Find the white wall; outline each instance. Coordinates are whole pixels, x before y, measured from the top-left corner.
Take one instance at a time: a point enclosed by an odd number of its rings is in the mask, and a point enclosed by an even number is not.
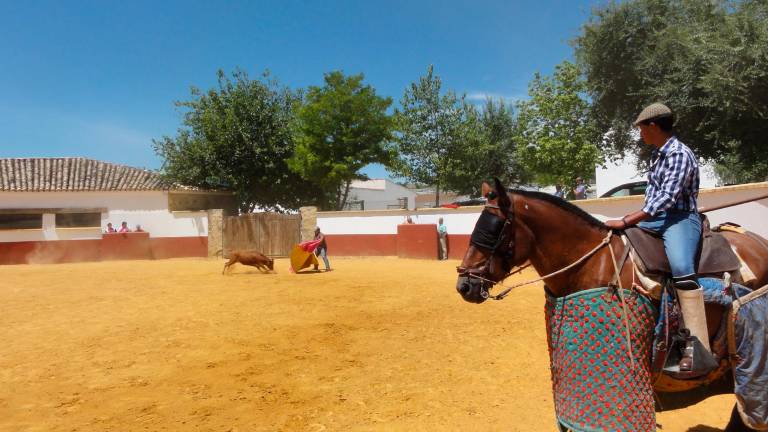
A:
[[[607,162],[605,167],[598,166],[596,169],[595,181],[596,193],[598,197],[614,187],[630,182],[646,180],[647,176],[646,173],[639,173],[636,168],[637,157],[630,153],[621,160],[613,162]],[[712,188],[719,185],[719,181],[715,174],[711,164],[700,163],[700,188]]]
[[[408,197],[408,209],[414,209],[416,193],[409,189],[388,180],[382,179],[375,179],[373,180],[356,182],[352,185],[358,185],[363,187],[354,187],[350,189],[350,193],[348,201],[359,200],[365,200],[365,210],[383,210],[387,209],[387,205],[397,204],[397,198]]]
[[[439,218],[443,217],[449,234],[471,234],[482,207],[465,207],[460,209],[421,209],[414,211],[393,210],[389,211],[361,212],[318,212],[317,217],[317,223],[324,234],[397,234],[397,225],[405,223],[406,216],[411,216],[415,224],[437,224]]]
[[[55,214],[43,214],[43,230],[0,230],[0,242],[78,239],[101,239],[101,233],[109,221],[118,229],[122,221],[126,221],[132,231],[138,223],[152,237],[172,237],[207,236],[207,215],[206,211],[188,212],[169,212],[168,207],[168,193],[163,191],[143,191],[139,192],[0,192],[0,208],[14,209],[33,208],[106,208],[107,212],[101,215],[101,229],[85,228],[55,228]]]
[[[415,223],[437,223],[438,217],[443,217],[450,234],[470,234],[483,207],[464,207],[457,209],[420,209],[416,211],[404,211],[400,210],[364,212],[319,212],[317,223],[325,234],[397,234],[397,225],[404,222],[406,215],[410,215]],[[707,213],[712,226],[725,222],[733,222],[768,239],[768,198],[758,201]],[[644,197],[640,196],[572,201],[577,205],[600,220],[618,218],[642,208]],[[700,190],[699,207],[707,207],[757,196],[768,194],[768,182]]]

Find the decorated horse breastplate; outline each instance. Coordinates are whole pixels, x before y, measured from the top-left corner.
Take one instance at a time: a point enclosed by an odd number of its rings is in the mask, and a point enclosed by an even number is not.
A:
[[[621,302],[614,288],[595,288],[559,298],[548,295],[545,310],[556,416],[559,424],[575,431],[643,431],[654,432],[656,427],[650,368],[650,354],[655,311],[649,300],[632,292],[625,290],[634,363],[630,362]]]

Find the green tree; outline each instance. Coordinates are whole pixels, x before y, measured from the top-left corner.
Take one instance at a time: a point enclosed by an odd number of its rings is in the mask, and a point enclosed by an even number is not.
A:
[[[623,2],[612,2],[601,8],[597,8],[574,42],[578,61],[586,75],[589,96],[593,102],[594,115],[601,129],[610,132],[604,141],[607,153],[618,155],[635,150],[638,143],[631,131],[631,122],[643,107],[654,101],[663,101],[676,112],[678,135],[701,157],[727,163],[725,170],[745,174],[752,180],[764,180],[768,175],[768,148],[763,142],[768,130],[768,3],[763,0],[730,1],[726,0],[701,1],[693,0],[631,0]]]
[[[556,66],[553,76],[542,76],[537,73],[529,86],[529,100],[518,102],[517,129],[516,133],[517,151],[520,161],[530,173],[534,173],[537,183],[551,185],[571,185],[576,177],[592,178],[594,170],[601,158],[597,143],[600,139],[600,132],[590,114],[590,105],[584,97],[585,84],[581,78],[577,66],[567,61]]]
[[[449,159],[450,166],[446,176],[446,187],[458,193],[479,196],[481,183],[492,177],[499,177],[505,185],[519,185],[531,179],[530,175],[518,160],[515,137],[517,120],[512,106],[499,99],[487,98],[480,111],[469,110],[464,126],[465,131],[463,135],[465,144],[457,148],[457,156]]]
[[[468,135],[473,130],[474,109],[465,102],[464,96],[458,98],[452,90],[441,95],[442,80],[433,71],[433,66],[429,65],[426,76],[420,77],[418,82],[412,83],[406,90],[400,102],[402,107],[395,112],[399,158],[393,163],[392,172],[414,183],[426,184],[435,186],[436,207],[439,203],[440,189],[452,181],[448,178],[463,163],[462,156],[466,154],[465,148],[470,144],[471,139]]]
[[[260,80],[251,80],[244,71],[236,70],[229,79],[221,69],[218,73],[218,87],[203,92],[196,88],[191,89],[192,100],[175,102],[176,106],[184,109],[182,126],[175,137],[166,136],[153,142],[154,150],[163,160],[162,173],[170,180],[187,185],[208,188],[227,188],[235,191],[241,212],[252,212],[257,206],[276,210],[297,208],[313,192],[310,185],[291,172],[285,161],[293,154],[294,146],[290,126],[293,120],[293,108],[300,98],[289,89],[281,86],[265,72]]]
[[[359,170],[371,163],[388,164],[392,156],[392,149],[389,143],[392,132],[392,118],[386,113],[393,100],[376,95],[374,87],[363,84],[364,75],[345,76],[340,70],[325,74],[325,83],[323,87],[310,87],[307,92],[305,103],[298,111],[297,134],[297,145],[295,154],[289,162],[290,167],[304,178],[314,180],[321,190],[317,203],[322,209],[342,210],[347,200],[350,184],[353,180],[366,178]]]

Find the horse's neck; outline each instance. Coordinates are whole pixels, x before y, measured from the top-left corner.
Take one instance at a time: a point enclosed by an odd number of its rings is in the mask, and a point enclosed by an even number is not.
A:
[[[567,267],[583,257],[602,242],[607,233],[583,220],[580,216],[571,213],[553,204],[537,200],[531,200],[522,205],[518,213],[520,220],[530,231],[534,238],[530,258],[531,263],[540,275],[546,275]],[[614,273],[607,246],[581,264],[562,274],[545,280],[548,289],[557,297],[583,290],[608,285]],[[616,252],[617,256],[621,251]]]

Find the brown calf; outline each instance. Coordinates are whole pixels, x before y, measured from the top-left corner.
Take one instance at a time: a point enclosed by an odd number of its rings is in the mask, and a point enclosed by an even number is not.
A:
[[[229,261],[224,266],[222,273],[223,275],[229,267],[236,263],[240,263],[244,265],[253,266],[264,272],[274,271],[274,260],[265,256],[265,255],[259,252],[251,251],[231,251],[230,254]]]

